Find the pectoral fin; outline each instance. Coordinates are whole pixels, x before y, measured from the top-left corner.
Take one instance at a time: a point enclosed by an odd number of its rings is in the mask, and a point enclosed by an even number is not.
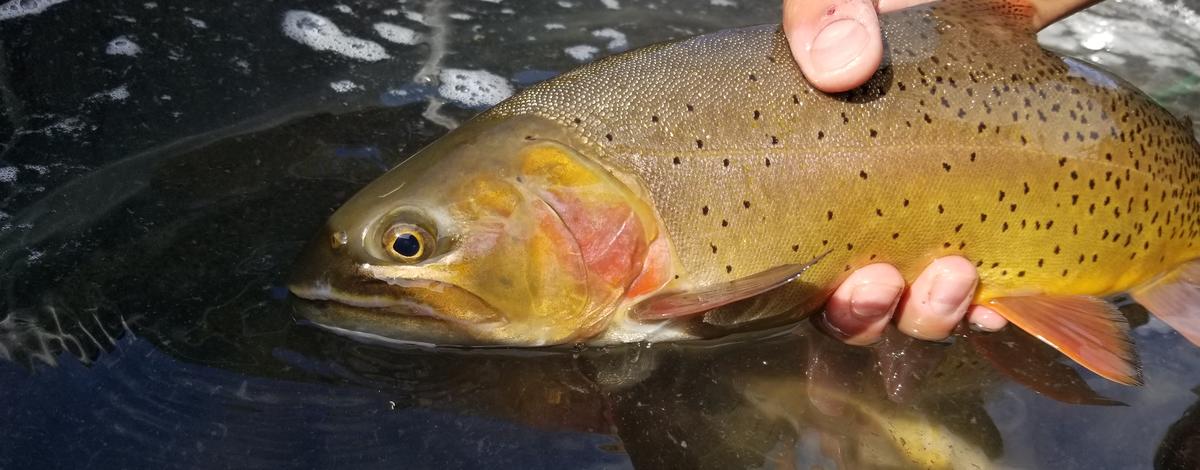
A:
[[[1131,292],[1132,297],[1158,318],[1169,325],[1195,345],[1200,346],[1200,260],[1186,263],[1175,270],[1143,287],[1135,289]]]
[[[821,255],[807,263],[782,265],[750,276],[726,282],[709,285],[690,290],[664,293],[649,298],[632,307],[628,315],[635,320],[661,320],[703,313],[728,304],[762,294],[788,284],[796,280],[810,267],[819,261],[825,255]]]
[[[1060,296],[1034,295],[995,298],[987,302],[988,306],[1025,331],[1054,347],[1081,365],[1103,377],[1125,385],[1142,385],[1140,365],[1128,333],[1129,327],[1126,320],[1115,307],[1099,298],[1087,296]]]

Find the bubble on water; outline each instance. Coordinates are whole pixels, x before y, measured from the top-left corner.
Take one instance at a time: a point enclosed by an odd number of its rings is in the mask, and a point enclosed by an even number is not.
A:
[[[387,16],[395,16],[399,15],[399,10],[392,8],[390,9],[386,9],[382,11],[383,14]]]
[[[342,13],[353,15],[353,10],[349,6],[342,4],[336,4],[338,5],[334,5],[334,9],[335,9]]]
[[[564,24],[558,23],[548,23],[543,26],[547,30],[561,30],[566,28]]]
[[[622,50],[628,48],[628,42],[625,34],[612,28],[605,28],[603,29],[593,31],[593,36],[600,38],[605,38],[610,40],[606,47],[610,51]]]
[[[94,94],[89,98],[94,100],[97,99],[108,99],[114,101],[122,101],[129,98],[130,94],[126,85],[122,85],[110,90],[104,91]]]
[[[587,45],[578,45],[565,48],[564,51],[567,55],[581,62],[590,60],[601,50],[595,46]]]
[[[413,45],[421,42],[421,36],[418,32],[406,27],[384,22],[374,23],[374,29],[378,35],[384,39],[394,43],[406,45]]]
[[[7,166],[5,167],[0,167],[0,182],[7,183],[11,183],[16,181],[18,168],[11,166]]]
[[[30,15],[41,13],[51,6],[62,3],[68,0],[11,0],[3,4],[0,4],[0,21]]]
[[[283,32],[288,37],[317,51],[329,51],[354,59],[370,62],[378,61],[390,57],[381,45],[375,42],[346,35],[339,28],[326,18],[308,11],[292,10],[285,13],[282,25]]]
[[[105,50],[106,54],[113,55],[135,56],[142,52],[140,46],[126,36],[119,36],[108,43]]]
[[[341,81],[332,82],[328,85],[335,91],[339,93],[345,93],[357,89],[362,89],[363,87],[350,80],[339,80]]]
[[[576,6],[576,4],[572,2],[563,0],[557,1],[557,5],[563,8],[572,8]]]
[[[185,17],[190,24],[195,27],[202,29],[207,29],[207,23],[202,20],[196,18],[190,17]]]
[[[146,2],[142,4],[145,9],[156,9],[159,5],[155,2]]]
[[[736,2],[732,0],[710,0],[710,4],[714,6],[731,7],[737,6]]]
[[[469,70],[449,68],[441,70],[439,77],[441,84],[438,90],[439,94],[446,99],[460,103],[466,106],[475,108],[495,105],[513,94],[513,89],[506,79],[499,76],[483,70]]]
[[[599,0],[607,9],[617,10],[621,8],[618,0]]]
[[[471,18],[470,14],[455,12],[457,13],[451,13],[447,16],[452,19],[464,21],[472,19]]]

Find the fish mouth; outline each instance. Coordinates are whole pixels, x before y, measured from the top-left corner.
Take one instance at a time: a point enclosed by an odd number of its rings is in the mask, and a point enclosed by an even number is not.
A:
[[[370,282],[375,289],[404,289],[402,293],[383,295],[360,295],[339,290],[326,283],[320,282],[307,284],[293,283],[288,286],[293,296],[293,304],[297,318],[325,329],[355,337],[371,337],[397,343],[448,346],[480,346],[490,344],[487,340],[503,330],[507,322],[488,302],[468,290],[452,284],[436,281],[413,281],[421,285],[400,287],[382,282]],[[431,293],[433,298],[465,300],[479,307],[471,310],[476,318],[466,319],[444,314],[435,306],[415,299],[419,297],[429,298]]]

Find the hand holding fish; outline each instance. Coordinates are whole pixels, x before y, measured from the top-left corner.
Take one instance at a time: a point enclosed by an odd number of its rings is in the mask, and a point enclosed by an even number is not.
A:
[[[970,303],[974,296],[979,277],[975,267],[962,256],[950,256],[933,261],[913,284],[907,295],[902,298],[906,285],[899,271],[889,264],[873,264],[855,271],[837,290],[827,305],[823,323],[826,329],[847,343],[870,344],[879,340],[886,325],[896,316],[898,327],[907,334],[920,339],[938,340],[946,338],[965,317],[976,328],[992,331],[1005,327],[1007,321],[993,310]],[[930,0],[834,0],[824,1],[802,0],[783,0],[783,26],[794,58],[814,86],[826,92],[842,92],[858,87],[868,80],[880,65],[883,47],[877,14],[926,3]],[[1033,0],[1035,28],[1039,29],[1097,2],[1093,0]]]

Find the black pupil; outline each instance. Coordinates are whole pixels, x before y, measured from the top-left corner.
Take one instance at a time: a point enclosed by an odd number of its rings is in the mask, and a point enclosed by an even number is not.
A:
[[[410,257],[416,256],[420,252],[421,246],[418,237],[411,233],[403,233],[398,235],[393,243],[392,247],[395,252],[401,256]]]

